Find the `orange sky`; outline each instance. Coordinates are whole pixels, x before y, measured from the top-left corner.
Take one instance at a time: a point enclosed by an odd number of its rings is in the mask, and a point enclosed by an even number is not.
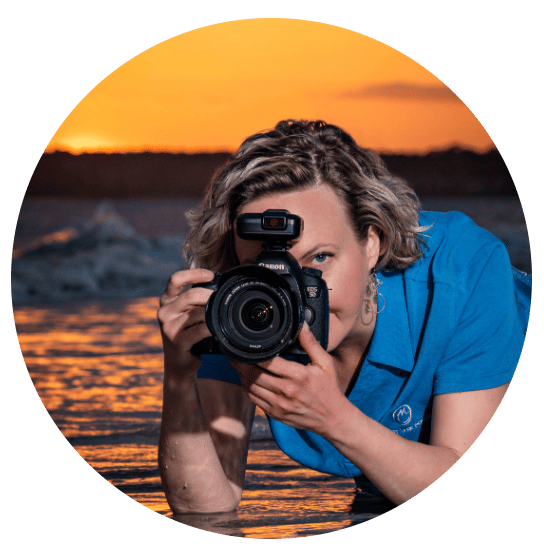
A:
[[[480,151],[494,147],[491,139],[468,108],[439,80],[411,59],[383,44],[357,33],[329,25],[297,20],[262,19],[231,22],[205,27],[168,40],[140,54],[109,75],[86,96],[61,125],[46,150],[91,151],[205,151],[234,150],[246,136],[271,127],[280,119],[293,118],[320,119],[342,126],[362,145],[383,152],[425,152],[455,145]]]

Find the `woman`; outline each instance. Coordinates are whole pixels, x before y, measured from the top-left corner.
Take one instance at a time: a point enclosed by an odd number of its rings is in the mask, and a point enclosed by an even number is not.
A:
[[[297,461],[316,470],[355,479],[357,486],[368,493],[381,494],[398,505],[417,494],[449,469],[471,445],[489,421],[505,393],[519,359],[528,319],[530,286],[519,272],[512,270],[505,248],[499,241],[461,214],[420,213],[417,197],[405,183],[388,172],[378,156],[359,147],[345,131],[322,122],[283,121],[272,131],[247,138],[231,161],[218,172],[207,191],[201,211],[194,215],[185,251],[191,268],[173,275],[162,298],[159,314],[165,353],[164,401],[158,462],[166,496],[174,513],[235,510],[241,498],[252,422],[256,404],[268,415],[272,431],[280,448]],[[307,365],[279,357],[254,365],[231,362],[221,356],[195,357],[190,350],[194,344],[211,335],[204,321],[204,308],[212,291],[190,285],[212,281],[213,273],[248,263],[261,251],[261,243],[239,239],[234,230],[236,217],[243,213],[259,213],[269,209],[285,209],[303,218],[305,228],[290,250],[301,266],[320,268],[329,289],[330,317],[328,351],[323,350],[305,324],[298,339],[310,358]]]

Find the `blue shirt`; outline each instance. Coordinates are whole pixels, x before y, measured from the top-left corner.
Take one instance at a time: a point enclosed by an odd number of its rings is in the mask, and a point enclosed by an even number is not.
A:
[[[463,214],[422,212],[419,219],[422,226],[432,225],[424,234],[423,258],[405,270],[379,272],[378,277],[383,283],[379,288],[385,303],[380,296],[376,324],[368,352],[355,383],[347,398],[368,416],[407,439],[429,443],[433,396],[441,394],[486,389],[502,385],[511,380],[521,353],[529,315],[531,287],[531,277],[512,268],[504,244]],[[309,468],[339,476],[353,477],[364,487],[365,479],[360,470],[322,437],[311,432],[296,429],[269,418],[271,430],[279,447],[294,460]],[[204,356],[198,376],[241,384],[237,373],[223,356]]]

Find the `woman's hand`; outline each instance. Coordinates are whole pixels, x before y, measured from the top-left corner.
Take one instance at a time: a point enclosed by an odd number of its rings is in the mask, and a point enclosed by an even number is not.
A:
[[[327,437],[339,423],[343,415],[351,405],[339,387],[332,357],[322,348],[305,323],[299,337],[300,344],[310,357],[310,363],[306,366],[278,357],[268,361],[250,365],[231,361],[232,365],[237,369],[244,389],[250,399],[267,414],[276,420],[298,429],[308,430]]]
[[[160,299],[160,307],[157,314],[161,330],[165,357],[165,371],[171,371],[178,376],[194,376],[200,364],[200,359],[194,356],[190,351],[193,345],[211,335],[205,323],[205,306],[213,290],[198,287],[192,288],[193,284],[209,282],[213,280],[214,272],[202,269],[191,269],[174,273],[171,277],[164,293]]]

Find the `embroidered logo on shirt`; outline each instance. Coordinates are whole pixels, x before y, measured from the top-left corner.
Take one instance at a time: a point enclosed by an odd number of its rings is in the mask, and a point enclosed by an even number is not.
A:
[[[412,414],[410,406],[405,404],[398,408],[394,411],[392,416],[395,421],[401,425],[405,425],[409,424],[411,420]]]

